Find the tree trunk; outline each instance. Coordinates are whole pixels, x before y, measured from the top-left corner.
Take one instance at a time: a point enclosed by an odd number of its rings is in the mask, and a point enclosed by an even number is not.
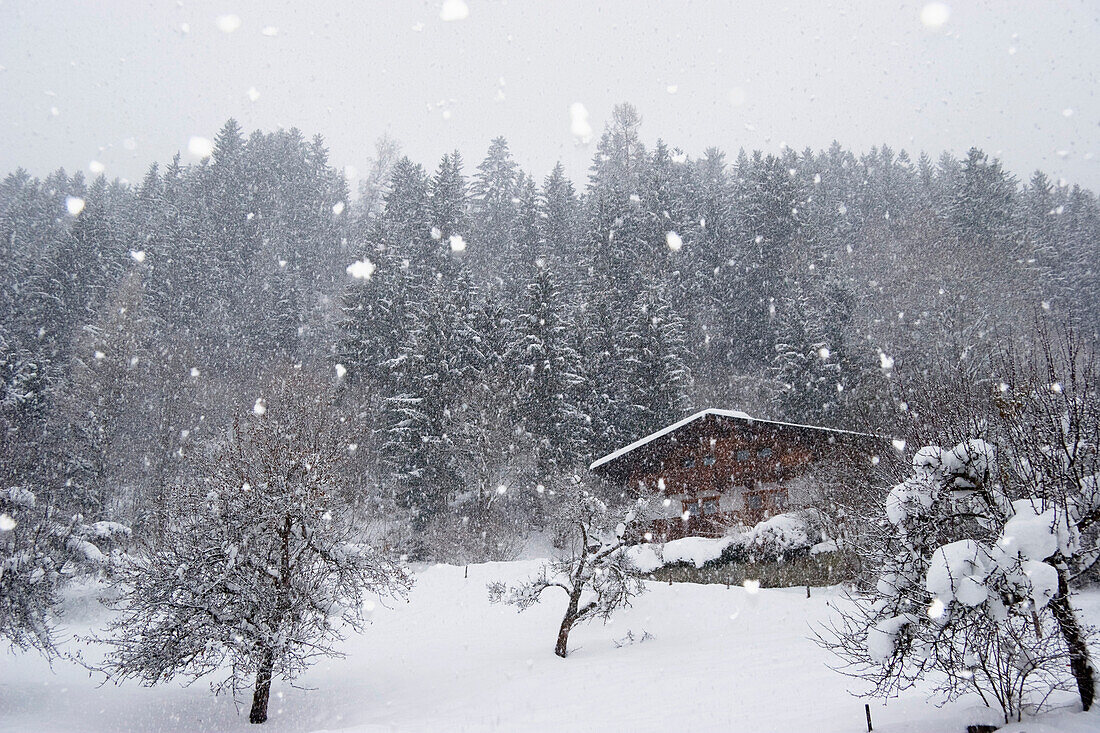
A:
[[[554,652],[558,656],[564,658],[567,656],[567,652],[568,636],[572,626],[576,622],[580,596],[583,586],[577,586],[570,596],[569,604],[567,610],[560,627]]]
[[[1095,681],[1085,637],[1070,605],[1068,583],[1064,569],[1058,568],[1058,593],[1050,602],[1050,608],[1058,624],[1069,651],[1071,671],[1076,681],[1084,711],[1090,710],[1095,694]]]
[[[253,701],[249,719],[250,723],[259,724],[266,722],[268,718],[268,708],[273,668],[273,654],[272,650],[265,650],[257,672]]]

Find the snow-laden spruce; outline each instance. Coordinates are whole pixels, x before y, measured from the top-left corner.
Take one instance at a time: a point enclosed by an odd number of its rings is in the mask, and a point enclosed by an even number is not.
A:
[[[226,446],[200,465],[196,480],[180,489],[173,502],[173,516],[164,533],[128,562],[121,575],[122,596],[111,604],[121,613],[111,625],[110,650],[103,669],[118,679],[135,678],[150,686],[180,676],[193,680],[211,673],[213,691],[238,693],[255,679],[250,722],[265,722],[272,678],[294,679],[318,656],[334,656],[344,629],[361,630],[364,623],[362,606],[371,596],[403,596],[412,583],[407,571],[366,544],[353,521],[354,513],[340,503],[335,471],[349,453],[338,421],[331,418],[332,396],[312,390],[300,378],[266,400],[267,410],[239,420]]]

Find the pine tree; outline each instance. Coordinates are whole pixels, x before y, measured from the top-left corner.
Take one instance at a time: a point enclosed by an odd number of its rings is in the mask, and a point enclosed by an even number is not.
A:
[[[477,334],[473,326],[468,280],[460,273],[456,279],[428,284],[425,300],[414,305],[407,313],[406,337],[395,357],[385,364],[391,371],[392,391],[385,401],[383,449],[395,497],[400,505],[411,512],[415,531],[423,530],[432,519],[443,514],[448,504],[463,488],[462,467],[469,463],[468,446],[461,439],[465,431],[458,397],[466,392],[468,383],[477,374],[470,367]]]
[[[496,137],[492,142],[485,158],[479,166],[470,187],[471,218],[473,222],[471,238],[476,246],[471,259],[477,268],[483,271],[500,273],[515,257],[513,250],[517,245],[518,197],[522,178],[518,166],[512,158],[507,142],[503,137]]]
[[[559,474],[574,467],[583,455],[590,438],[590,428],[579,399],[584,393],[585,380],[581,358],[573,343],[576,326],[571,317],[570,306],[558,284],[556,275],[547,262],[541,258],[536,261],[527,290],[525,306],[517,319],[516,340],[509,361],[515,371],[514,394],[519,413],[516,417],[518,426],[529,439],[533,456],[534,482],[548,486],[555,484]]]

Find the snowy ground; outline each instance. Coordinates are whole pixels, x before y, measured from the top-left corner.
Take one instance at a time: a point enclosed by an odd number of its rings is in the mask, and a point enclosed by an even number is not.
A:
[[[432,731],[838,731],[865,731],[863,701],[848,694],[854,682],[827,669],[828,655],[807,639],[810,625],[825,618],[836,591],[816,589],[808,600],[803,589],[773,589],[751,594],[738,587],[655,584],[609,626],[591,625],[574,631],[569,659],[557,659],[551,652],[565,597],[554,596],[525,614],[487,603],[485,584],[492,579],[519,579],[535,569],[537,562],[472,565],[465,580],[462,567],[436,566],[423,569],[408,603],[375,610],[371,627],[345,644],[346,659],[320,662],[300,683],[310,691],[276,683],[267,731],[341,731],[348,733]],[[231,700],[213,698],[202,681],[189,688],[104,685],[74,664],[56,663],[52,672],[38,656],[0,655],[0,731],[156,731],[160,733],[258,729],[247,724],[247,706],[238,715]],[[940,708],[916,694],[871,707],[876,732],[961,733],[969,722],[996,722],[998,716],[966,700]],[[1010,729],[1031,732],[1100,730],[1100,715],[1074,713],[1073,699],[1062,697],[1066,711]],[[86,633],[103,619],[94,605],[76,606],[69,617],[70,633]],[[1100,591],[1075,599],[1090,621],[1100,621]],[[615,647],[631,631],[636,638],[648,632],[652,640]]]

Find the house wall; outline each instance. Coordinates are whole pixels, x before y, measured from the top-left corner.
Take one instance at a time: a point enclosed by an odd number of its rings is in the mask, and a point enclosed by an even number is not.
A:
[[[628,486],[658,492],[671,501],[660,513],[668,520],[662,526],[681,536],[698,531],[713,533],[712,527],[699,528],[695,519],[712,519],[712,524],[753,524],[769,516],[791,509],[807,506],[815,494],[811,479],[805,474],[814,463],[845,448],[833,436],[821,437],[780,430],[764,424],[757,426],[739,426],[732,431],[725,425],[722,430],[698,430],[705,436],[711,431],[715,436],[682,440],[666,453],[657,467],[639,468],[629,473]],[[693,531],[689,532],[686,524],[675,530],[685,510],[690,511]],[[710,497],[717,498],[716,505],[705,501]]]

